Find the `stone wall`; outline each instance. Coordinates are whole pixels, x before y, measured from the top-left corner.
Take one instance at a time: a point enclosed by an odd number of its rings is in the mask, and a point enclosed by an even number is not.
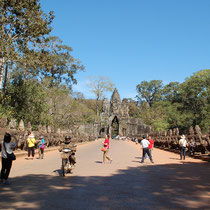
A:
[[[181,137],[180,133],[178,128],[174,128],[176,129],[171,129],[167,131],[160,132],[142,133],[141,135],[135,136],[136,138],[141,139],[142,139],[143,136],[151,136],[155,141],[155,147],[178,150],[179,148],[179,141]],[[198,125],[196,125],[195,128],[191,127],[189,129],[188,133],[184,134],[186,136],[186,140],[189,142],[192,139],[196,144],[195,151],[198,152],[205,153],[209,153],[210,151],[210,132],[202,133],[202,132]]]
[[[2,141],[6,132],[8,132],[15,135],[19,141],[18,142],[18,149],[22,150],[26,150],[27,146],[26,142],[27,138],[27,131],[29,130],[33,132],[36,140],[39,140],[42,135],[46,141],[48,147],[53,146],[57,146],[61,144],[64,140],[66,135],[70,135],[72,137],[72,141],[76,143],[95,140],[98,136],[98,124],[89,124],[81,125],[70,130],[63,130],[59,128],[55,129],[50,126],[40,125],[39,125],[37,130],[32,130],[31,124],[32,123],[28,122],[26,128],[23,121],[21,120],[18,124],[15,119],[12,120],[8,123],[6,118],[2,118],[0,122],[0,141]]]

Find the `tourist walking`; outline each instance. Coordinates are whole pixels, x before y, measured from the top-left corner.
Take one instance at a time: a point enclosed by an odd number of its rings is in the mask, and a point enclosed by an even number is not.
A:
[[[180,153],[180,160],[182,160],[182,157],[185,161],[186,151],[187,143],[185,135],[182,135],[180,141],[179,139]]]
[[[195,150],[195,142],[192,138],[189,143],[189,156],[194,156]]]
[[[142,160],[141,163],[144,163],[144,161],[146,154],[149,156],[151,162],[154,163],[151,155],[149,149],[150,142],[147,140],[145,136],[143,136],[143,141],[142,139],[141,143],[143,150]]]
[[[44,136],[42,136],[41,135],[40,140],[38,144],[39,150],[38,149],[39,159],[43,159],[44,157],[45,142]]]
[[[31,153],[32,155],[32,160],[34,158],[35,150],[34,152],[35,148],[35,142],[36,142],[34,134],[29,131],[28,134],[27,142],[28,146],[28,158],[29,160]]]
[[[105,164],[107,158],[110,162],[111,164],[112,160],[108,155],[109,151],[109,147],[110,143],[109,142],[109,137],[110,139],[109,135],[106,135],[105,137],[105,141],[103,143],[104,147],[103,154],[103,163]]]
[[[18,144],[18,140],[17,139],[14,135],[9,135],[11,134],[7,133],[4,136],[4,138],[1,144],[1,157],[2,161],[1,178],[1,183],[9,185],[8,179],[12,165],[12,161],[16,159],[15,155],[14,155],[13,151],[17,145]],[[11,142],[11,137],[14,137],[15,141],[15,143]]]
[[[152,155],[152,151],[154,146],[154,141],[151,137],[150,135],[148,138],[148,140],[150,143],[148,147],[151,155]]]

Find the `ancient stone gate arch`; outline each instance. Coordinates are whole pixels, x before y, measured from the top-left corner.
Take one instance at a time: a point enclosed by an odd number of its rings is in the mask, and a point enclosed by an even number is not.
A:
[[[114,117],[111,123],[111,131],[110,135],[113,137],[115,137],[119,135],[119,121],[117,117],[118,116],[114,116]]]
[[[141,119],[133,118],[132,119],[129,115],[129,107],[127,99],[123,99],[121,102],[120,96],[117,90],[118,89],[115,89],[111,97],[110,103],[108,99],[104,99],[102,108],[102,112],[100,116],[101,118],[101,127],[99,133],[99,134],[102,138],[105,134],[109,134],[112,136],[120,135],[121,136],[128,136],[130,137],[140,135],[149,131],[150,129],[149,127],[145,125]]]

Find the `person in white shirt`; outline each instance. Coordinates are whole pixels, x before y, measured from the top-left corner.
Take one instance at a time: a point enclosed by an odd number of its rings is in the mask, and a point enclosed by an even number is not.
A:
[[[182,160],[182,156],[185,161],[186,151],[187,143],[185,135],[182,135],[180,141],[179,139],[180,153],[180,160]]]
[[[150,142],[146,139],[147,138],[143,136],[143,141],[142,139],[141,143],[143,150],[143,154],[141,163],[144,163],[145,155],[147,154],[149,157],[151,162],[154,163],[151,155],[148,146],[149,148]]]
[[[8,179],[9,175],[12,165],[12,160],[7,157],[13,153],[13,151],[17,145],[18,141],[16,137],[13,135],[8,134],[10,133],[6,133],[4,136],[4,140],[2,141],[1,148],[2,151],[1,152],[2,165],[1,174],[1,183],[6,184],[10,184],[7,179]],[[11,141],[11,137],[14,137],[16,142],[17,143],[12,143]]]

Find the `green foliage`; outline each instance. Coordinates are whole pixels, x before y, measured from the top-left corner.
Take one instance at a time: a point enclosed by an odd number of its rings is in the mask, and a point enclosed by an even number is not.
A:
[[[12,117],[18,120],[19,122],[22,118],[26,123],[30,121],[32,125],[36,125],[37,127],[40,123],[47,124],[48,124],[48,119],[47,115],[42,116],[44,115],[41,113],[46,113],[49,108],[47,104],[45,99],[46,97],[46,93],[43,88],[37,80],[28,80],[24,83],[21,75],[18,76],[20,77],[16,77],[8,87],[8,96],[10,96],[9,100],[6,101],[6,105],[10,107],[12,107],[13,112]]]
[[[143,81],[140,85],[137,86],[138,96],[140,107],[140,112],[139,117],[143,119],[146,124],[152,126],[159,131],[178,127],[182,131],[186,131],[191,126],[199,125],[205,132],[209,129],[210,121],[210,70],[202,70],[193,74],[193,76],[186,78],[185,82],[180,84],[177,82],[172,82],[168,84],[161,88],[161,81],[153,83],[155,81],[147,82]],[[155,85],[160,84],[157,86]]]
[[[37,52],[37,56],[39,61],[37,64],[38,69],[37,67],[38,73],[37,71],[36,76],[40,77],[40,79],[47,78],[50,80],[50,87],[55,86],[63,85],[64,83],[67,87],[71,87],[72,84],[76,84],[76,79],[74,78],[74,74],[75,74],[80,70],[84,70],[84,66],[82,65],[81,64],[79,60],[74,58],[71,54],[72,50],[72,48],[66,45],[63,45],[61,40],[57,37],[49,37],[43,41],[40,45],[41,50]]]
[[[1,45],[0,53],[0,57],[4,58],[5,61],[16,62],[22,62],[27,61],[24,57],[28,52],[31,46],[36,43],[39,42],[40,38],[50,33],[51,29],[50,25],[54,17],[52,11],[47,15],[41,10],[40,1],[38,0],[20,0],[22,1],[16,0],[0,0],[0,23],[1,27],[0,32],[0,47]],[[29,56],[28,58],[31,62],[32,61]]]
[[[193,116],[193,125],[202,125],[205,127],[210,124],[209,117],[210,108],[209,110],[210,98],[209,99],[210,92],[210,70],[203,70],[193,74],[190,78],[186,78],[186,81],[180,85],[180,90],[182,101],[183,107],[183,111],[190,112]]]
[[[78,123],[92,122],[96,120],[95,113],[85,105],[76,100],[72,99],[69,95],[71,89],[71,85],[77,82],[74,76],[79,70],[84,70],[84,67],[79,60],[71,56],[72,48],[63,44],[61,40],[57,37],[50,37],[49,34],[52,31],[51,24],[54,17],[52,12],[46,14],[41,10],[40,0],[12,0],[0,0],[0,73],[4,74],[4,93],[1,94],[0,117],[5,116],[9,119],[14,118],[20,121],[22,118],[26,124],[29,120],[35,128],[40,124],[68,127],[71,125],[78,125]]]
[[[141,102],[145,101],[149,104],[150,108],[155,101],[159,101],[161,98],[161,92],[163,84],[161,80],[151,80],[150,82],[144,81],[143,81],[136,87],[138,95],[137,94],[137,99]]]
[[[74,99],[68,94],[69,90],[64,85],[61,89],[61,87],[57,87],[49,88],[48,90],[48,94],[47,98],[48,102],[50,105],[50,113],[49,113],[51,116],[53,121],[51,125],[55,127],[66,128],[70,129],[73,127],[77,127],[81,124],[88,123],[92,123],[99,119],[98,118],[94,112],[78,100]]]

